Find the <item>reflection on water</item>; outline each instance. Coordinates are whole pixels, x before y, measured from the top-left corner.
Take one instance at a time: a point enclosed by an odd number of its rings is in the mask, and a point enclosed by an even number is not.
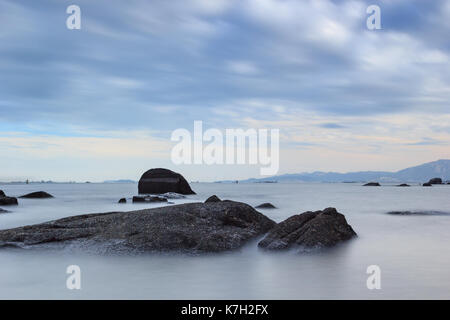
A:
[[[191,185],[198,194],[177,202],[203,200],[215,193],[221,198],[242,201],[255,206],[266,201],[274,204],[280,209],[260,211],[277,221],[307,210],[316,210],[331,206],[343,213],[358,235],[356,239],[331,249],[303,254],[292,252],[275,253],[263,252],[256,247],[256,241],[235,252],[202,256],[174,255],[115,256],[99,256],[65,252],[0,250],[0,298],[49,298],[80,299],[101,298],[170,299],[368,299],[450,298],[450,250],[448,245],[450,238],[450,216],[403,216],[387,215],[387,211],[450,211],[450,186],[398,188],[393,187],[365,188],[355,184],[205,184],[200,183]],[[137,186],[132,184],[82,184],[76,185],[34,185],[0,186],[7,194],[17,196],[32,191],[43,190],[53,194],[56,198],[43,200],[21,199],[18,208],[8,208],[12,213],[0,215],[0,228],[4,229],[83,213],[133,210],[153,206],[148,204],[116,204],[119,198],[136,194]],[[80,291],[66,289],[66,267],[73,264],[80,265],[82,274],[82,287]],[[366,286],[366,267],[373,264],[380,265],[382,273],[381,290],[368,290]]]

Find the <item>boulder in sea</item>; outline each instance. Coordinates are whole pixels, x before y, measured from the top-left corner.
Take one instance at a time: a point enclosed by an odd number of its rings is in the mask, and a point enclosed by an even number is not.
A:
[[[406,183],[397,185],[397,187],[410,187],[410,185],[408,184],[404,184]]]
[[[166,202],[168,201],[167,198],[155,196],[133,196],[132,201],[133,203],[152,202]]]
[[[138,190],[139,194],[163,194],[169,192],[173,192],[181,194],[195,194],[184,177],[180,174],[167,169],[159,168],[151,169],[144,173],[140,179],[138,186]]]
[[[308,248],[323,247],[328,247],[333,246],[340,242],[353,238],[356,234],[352,228],[347,222],[344,215],[338,213],[335,208],[327,208],[322,211],[308,212],[293,216],[276,225],[258,245],[261,248],[272,250],[280,250],[298,247]]]
[[[223,201],[210,203],[192,203],[128,212],[118,212],[82,215],[69,217],[40,224],[5,230],[0,230],[0,247],[16,247],[81,250],[100,253],[176,252],[185,253],[198,253],[221,252],[240,248],[248,242],[261,236],[274,227],[276,223],[247,204],[231,201]]]
[[[210,196],[207,200],[206,199],[204,203],[216,202],[220,202],[221,200],[220,198],[215,195]]]
[[[450,215],[450,213],[449,212],[437,211],[429,210],[431,211],[393,211],[387,212],[387,214],[391,215],[410,216],[408,215],[415,216],[446,216]]]
[[[440,178],[434,178],[430,179],[428,183],[432,185],[435,184],[442,184],[442,179]]]
[[[0,209],[0,214],[3,213],[8,213],[10,212],[1,208]]]
[[[363,185],[364,186],[382,186],[377,182],[370,182]]]
[[[34,192],[18,197],[21,198],[37,199],[48,198],[52,198],[54,197],[50,194],[46,192],[42,191],[37,191],[39,192]]]
[[[18,205],[18,201],[17,198],[13,197],[3,196],[5,197],[0,197],[0,205]]]
[[[123,203],[127,203],[127,202],[126,198],[122,198],[117,202],[122,204]]]
[[[429,183],[424,183],[423,186],[426,187],[430,187],[433,185]]]
[[[3,190],[0,190],[0,197],[5,197],[6,196]]]
[[[273,204],[269,203],[263,203],[259,205],[254,208],[263,209],[276,209],[276,208]]]

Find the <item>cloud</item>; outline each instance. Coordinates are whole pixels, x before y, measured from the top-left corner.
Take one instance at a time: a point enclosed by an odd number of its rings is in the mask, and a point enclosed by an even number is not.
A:
[[[378,1],[382,15],[382,30],[370,31],[365,28],[366,7],[374,1],[290,0],[252,0],[234,1],[222,0],[156,1],[130,0],[126,4],[117,0],[77,1],[82,11],[82,30],[68,31],[65,26],[67,1],[44,0],[38,3],[0,0],[0,138],[7,132],[26,132],[29,150],[53,150],[56,137],[71,139],[83,137],[116,139],[114,132],[143,132],[155,139],[167,140],[172,129],[191,128],[194,120],[203,120],[207,125],[222,128],[267,126],[280,128],[286,148],[308,144],[351,154],[355,150],[382,150],[390,160],[402,150],[429,148],[442,151],[443,145],[432,144],[425,137],[445,143],[449,138],[445,122],[449,115],[450,87],[450,48],[448,44],[450,4],[443,0],[428,2],[416,0]],[[42,144],[48,136],[52,136],[49,147]],[[104,146],[105,140],[94,140]]]

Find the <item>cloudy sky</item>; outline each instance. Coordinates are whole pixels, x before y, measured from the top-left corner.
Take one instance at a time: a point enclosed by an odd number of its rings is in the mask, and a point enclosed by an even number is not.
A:
[[[313,171],[397,170],[408,166],[450,157],[450,1],[399,0],[395,1],[269,0],[173,0],[169,1],[117,0],[0,0],[0,181],[24,179],[83,180],[99,181],[122,178],[138,179],[142,172],[153,167],[167,167],[183,173],[190,180],[211,180],[259,176],[259,166],[176,166],[170,160],[171,132],[178,128],[193,129],[193,120],[202,120],[205,128],[278,128],[280,132],[280,173]],[[373,3],[381,7],[381,30],[367,30],[367,7]],[[81,7],[81,30],[68,30],[66,9],[71,3]]]

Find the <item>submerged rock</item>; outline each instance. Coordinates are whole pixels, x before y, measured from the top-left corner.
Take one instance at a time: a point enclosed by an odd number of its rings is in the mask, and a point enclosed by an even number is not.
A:
[[[43,198],[52,198],[54,197],[50,194],[46,192],[42,191],[37,191],[39,192],[35,192],[24,195],[19,197],[20,198],[38,199]]]
[[[0,205],[18,205],[18,201],[17,198],[13,197],[3,196],[5,197],[0,197]]]
[[[212,196],[210,196],[207,200],[206,199],[204,203],[216,202],[220,202],[221,200],[220,198],[215,195]]]
[[[377,182],[370,182],[363,185],[364,186],[382,186]]]
[[[401,185],[397,185],[397,187],[410,187],[410,185],[408,184],[399,184]]]
[[[269,203],[264,203],[262,204],[261,204],[255,207],[255,208],[268,209],[276,209],[276,208],[273,204]]]
[[[163,194],[168,192],[172,192],[185,195],[186,194],[196,194],[190,187],[188,183],[182,175],[167,169],[158,168],[149,170],[143,174],[139,181],[138,188],[139,194]]]
[[[258,246],[265,249],[276,250],[280,250],[295,247],[303,247],[307,248],[322,247],[328,247],[333,246],[342,241],[348,240],[357,235],[352,228],[347,222],[344,215],[338,213],[335,208],[327,208],[322,211],[308,212],[293,216],[276,225],[261,242],[259,242]]]
[[[127,203],[127,202],[126,198],[122,198],[117,202],[120,203]]]
[[[434,211],[389,211],[391,212],[387,212],[387,214],[394,215],[404,215],[421,216],[440,215],[450,215],[450,212]]]
[[[133,203],[152,202],[166,202],[168,201],[167,198],[155,196],[133,196],[132,201]]]
[[[13,246],[25,248],[66,248],[78,250],[100,250],[107,253],[122,252],[172,252],[199,253],[218,252],[236,249],[241,247],[249,241],[265,233],[277,224],[245,203],[230,201],[222,201],[210,203],[191,203],[165,207],[127,212],[117,212],[83,215],[65,218],[40,224],[5,230],[0,230],[0,246]]]
[[[9,213],[10,211],[5,210],[1,208],[0,209],[0,214],[3,213]]]
[[[424,183],[423,186],[426,187],[430,187],[433,185],[429,183]]]
[[[167,199],[181,199],[186,198],[186,196],[178,193],[172,192],[167,192],[163,194],[161,194],[161,196],[166,198]]]

